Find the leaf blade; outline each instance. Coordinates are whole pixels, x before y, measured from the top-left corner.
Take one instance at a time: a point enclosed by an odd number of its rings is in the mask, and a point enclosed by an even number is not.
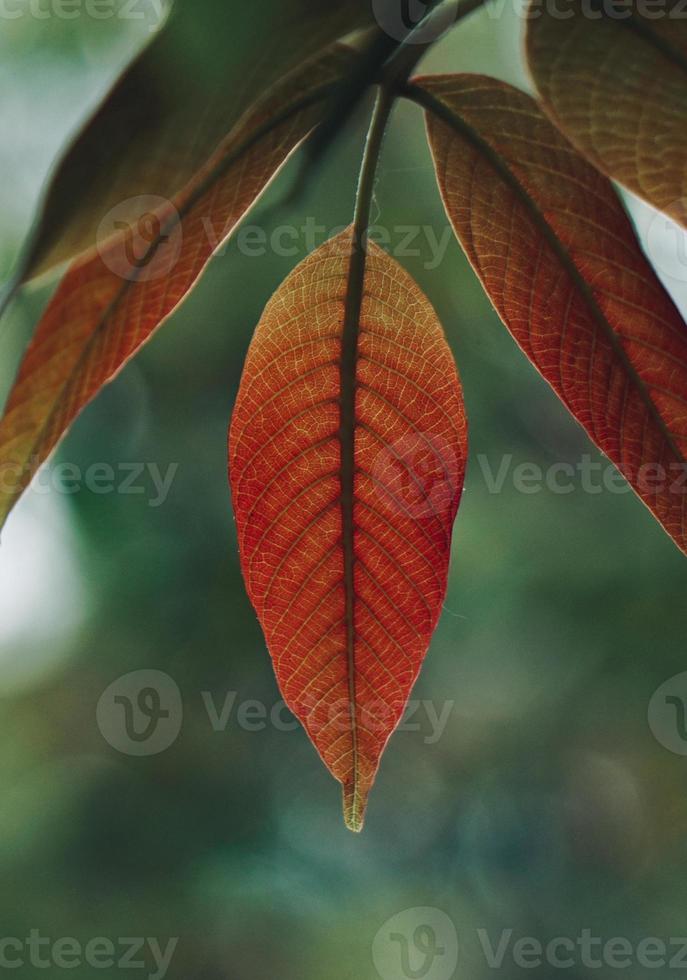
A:
[[[101,221],[113,208],[130,201],[129,221],[141,217],[135,199],[146,194],[172,199],[207,161],[228,132],[255,101],[259,100],[279,79],[347,33],[368,25],[372,18],[363,0],[346,0],[332,8],[304,0],[263,0],[259,16],[248,16],[234,4],[202,4],[178,0],[162,29],[126,70],[62,156],[48,184],[38,219],[18,275],[21,280],[32,278],[94,246]]]
[[[560,20],[546,5],[539,11],[538,0],[533,0],[532,10],[537,10],[537,17],[529,21],[526,41],[528,63],[544,106],[556,125],[597,168],[682,224],[687,226],[687,24],[683,16],[669,17],[673,4],[669,4],[663,20],[640,18],[620,19],[604,16],[592,19],[585,15],[579,0],[572,4],[570,19]]]
[[[171,314],[196,281],[218,245],[226,239],[284,162],[320,117],[321,103],[317,96],[334,84],[354,56],[351,50],[338,45],[284,80],[235,127],[208,163],[173,202],[167,202],[150,215],[157,228],[150,241],[140,224],[108,239],[100,248],[77,259],[59,286],[42,319],[23,360],[0,421],[0,466],[6,476],[0,488],[0,524],[30,480],[80,411],[125,364]],[[209,232],[208,219],[212,219],[216,239]]]
[[[249,350],[231,424],[229,441],[230,477],[242,565],[247,590],[263,628],[284,699],[303,724],[328,769],[343,786],[345,820],[350,829],[361,830],[367,797],[386,743],[400,719],[438,619],[446,588],[451,530],[462,489],[466,452],[466,427],[460,384],[437,317],[415,284],[391,258],[372,245],[368,250],[355,371],[355,420],[351,462],[354,474],[351,541],[347,542],[344,470],[348,442],[341,430],[344,381],[340,372],[352,233],[347,231],[312,254],[289,276],[267,306]],[[417,469],[418,453],[437,479],[428,492]],[[353,583],[347,583],[345,548],[354,552]],[[409,394],[401,403],[402,385]]]
[[[687,332],[682,319],[641,252],[631,226],[609,181],[589,165],[551,124],[531,98],[508,85],[486,77],[457,75],[419,79],[415,82],[436,104],[427,116],[429,137],[444,205],[456,233],[495,308],[518,344],[594,441],[619,469],[682,551],[687,550],[686,494],[676,486],[686,467],[687,423],[683,405],[687,394]],[[659,475],[650,480],[650,467],[671,468],[674,477],[657,487]]]

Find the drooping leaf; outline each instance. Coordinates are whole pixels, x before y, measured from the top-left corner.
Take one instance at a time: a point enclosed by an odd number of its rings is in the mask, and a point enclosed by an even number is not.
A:
[[[670,0],[661,6],[658,17],[641,15],[622,4],[619,16],[609,16],[583,0],[576,0],[565,7],[571,13],[562,19],[552,5],[533,0],[527,36],[528,62],[544,105],[556,124],[597,167],[676,220],[687,226],[687,20],[682,0]]]
[[[134,223],[148,212],[149,196],[172,199],[206,162],[238,119],[279,79],[343,35],[373,22],[368,0],[344,0],[335,4],[306,0],[263,0],[249,12],[236,0],[177,0],[167,24],[123,75],[61,160],[49,187],[37,226],[19,273],[25,280],[92,247],[102,221],[116,207],[118,219]]]
[[[399,721],[438,620],[446,588],[451,532],[462,489],[466,454],[466,425],[461,390],[452,358],[433,309],[408,275],[380,249],[369,245],[361,311],[355,334],[343,339],[352,234],[345,232],[313,253],[288,277],[268,304],[250,346],[230,429],[230,477],[244,579],[265,633],[283,698],[305,727],[327,767],[343,787],[345,821],[352,830],[361,830],[367,798],[386,742]]]
[[[43,317],[23,361],[0,423],[0,525],[42,461],[47,457],[81,409],[111,379],[169,315],[192,287],[215,249],[224,242],[294,148],[320,118],[324,97],[349,66],[354,52],[343,46],[336,46],[279,83],[231,132],[205,167],[174,201],[152,209],[132,227],[122,220],[124,228],[74,263],[64,278]]]
[[[494,306],[516,341],[598,446],[608,455],[681,549],[687,551],[686,487],[687,415],[687,327],[641,252],[629,221],[609,181],[584,160],[546,118],[531,97],[494,79],[471,75],[417,78],[416,98],[426,107],[430,142],[444,204],[457,235]]]

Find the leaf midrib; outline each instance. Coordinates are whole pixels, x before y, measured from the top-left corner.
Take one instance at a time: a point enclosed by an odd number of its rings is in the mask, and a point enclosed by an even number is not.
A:
[[[341,456],[341,500],[343,571],[345,613],[347,680],[352,752],[351,829],[360,830],[362,826],[361,800],[359,790],[359,750],[357,710],[355,650],[356,646],[355,623],[355,535],[354,506],[356,403],[358,346],[367,260],[366,243],[377,163],[386,125],[395,97],[387,90],[381,87],[374,109],[361,166],[351,238],[351,252],[348,273],[341,343],[340,365],[340,418],[339,433]],[[344,785],[344,805],[347,789]]]

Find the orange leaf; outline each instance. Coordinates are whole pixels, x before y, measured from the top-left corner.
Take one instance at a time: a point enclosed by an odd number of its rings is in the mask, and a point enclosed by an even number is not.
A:
[[[466,454],[466,426],[461,389],[452,358],[433,309],[409,276],[379,248],[369,245],[361,314],[353,336],[343,339],[352,233],[348,230],[313,253],[287,278],[265,309],[248,354],[230,429],[230,476],[244,578],[264,631],[284,700],[302,722],[330,772],[343,784],[345,820],[350,829],[361,830],[368,793],[387,741],[400,719],[438,619],[446,589],[451,532],[462,489]],[[352,418],[345,411],[351,398]]]
[[[176,199],[152,210],[132,228],[128,226],[73,264],[49,305],[23,361],[0,423],[0,524],[20,494],[84,405],[110,380],[171,313],[195,283],[216,248],[230,234],[294,148],[318,120],[322,110],[321,97],[350,65],[354,53],[339,45],[283,81],[234,128],[205,167]]]
[[[481,76],[461,75],[416,79],[416,99],[426,107],[430,142],[446,211],[466,253],[496,309],[520,346],[598,446],[606,453],[683,551],[687,550],[684,479],[687,444],[687,332],[680,315],[643,256],[628,219],[609,181],[590,166],[552,125],[529,96],[501,82]]]
[[[625,8],[620,17],[605,16],[581,0],[571,2],[567,18],[561,19],[552,5],[533,0],[527,36],[528,62],[544,104],[556,124],[597,167],[687,227],[687,22],[681,0],[669,0],[657,17],[633,15]]]

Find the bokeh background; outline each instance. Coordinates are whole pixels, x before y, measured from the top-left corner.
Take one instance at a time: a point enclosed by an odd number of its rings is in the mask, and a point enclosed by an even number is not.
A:
[[[440,956],[426,971],[414,911],[404,918],[414,973],[406,971],[384,924],[403,910],[429,908],[448,914],[462,948],[455,976],[471,980],[520,972],[507,955],[500,971],[488,968],[475,930],[485,928],[496,945],[503,929],[538,938],[577,937],[585,927],[601,938],[669,938],[687,933],[687,760],[656,740],[646,717],[657,686],[687,669],[687,563],[633,495],[612,493],[519,493],[510,475],[499,494],[488,491],[483,461],[496,471],[505,458],[541,465],[601,458],[509,339],[453,240],[436,270],[424,234],[420,254],[401,259],[436,305],[463,378],[471,425],[471,461],[457,526],[447,604],[414,695],[449,715],[441,736],[434,740],[426,706],[391,741],[373,792],[365,832],[359,838],[343,829],[339,793],[301,729],[240,723],[237,706],[256,700],[270,710],[280,699],[262,636],[242,585],[226,476],[226,431],[247,345],[265,302],[300,256],[243,255],[234,241],[213,261],[196,289],[161,332],[81,416],[52,463],[177,466],[165,503],[151,507],[150,479],[143,494],[29,492],[10,518],[0,545],[0,936],[95,937],[179,937],[167,976],[187,980],[340,980],[444,978]],[[0,268],[5,279],[30,225],[43,183],[58,152],[150,32],[146,21],[40,18],[37,0],[22,18],[0,19]],[[100,696],[121,676],[140,669],[164,671],[182,693],[183,723],[174,744],[156,755],[130,757],[108,743],[95,717]],[[429,225],[440,236],[445,228],[418,109],[400,106],[384,149],[375,201],[376,221],[384,226]],[[311,217],[330,229],[349,223],[364,126],[361,117],[338,143],[296,209],[275,211],[295,173],[293,161],[247,221],[267,229]],[[527,88],[521,53],[521,23],[510,5],[476,15],[439,44],[424,64],[429,70],[482,70]],[[0,397],[6,394],[17,358],[55,282],[27,288],[0,326]],[[687,274],[647,209],[631,206],[677,298]],[[642,966],[587,968],[578,959],[567,976],[646,976]],[[206,707],[209,697],[220,711],[228,694],[236,699],[224,730],[215,731]],[[96,970],[85,965],[69,971],[75,977],[128,974],[125,966]],[[37,971],[28,964],[17,975],[61,976],[55,964]],[[151,955],[133,977],[155,973]],[[546,977],[561,972],[544,966],[524,972]],[[451,940],[432,911],[439,943]],[[658,720],[659,735],[671,726],[671,715]],[[649,975],[674,976],[667,965]]]

